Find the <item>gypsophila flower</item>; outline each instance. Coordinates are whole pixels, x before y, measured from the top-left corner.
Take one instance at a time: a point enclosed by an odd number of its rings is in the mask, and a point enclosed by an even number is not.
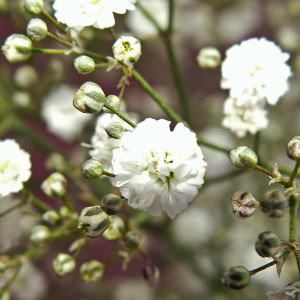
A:
[[[280,48],[274,43],[264,38],[252,38],[241,43],[241,44],[232,46],[226,53],[226,57],[222,65],[222,77],[221,88],[230,90],[230,97],[236,99],[237,104],[255,103],[262,101],[274,105],[278,102],[279,98],[287,92],[288,88],[288,79],[291,75],[291,68],[286,64],[289,58],[289,54],[282,52]]]
[[[224,118],[222,124],[225,127],[229,129],[239,137],[244,137],[248,133],[254,134],[268,126],[267,112],[261,103],[254,104],[250,104],[238,105],[236,100],[232,98],[228,98],[225,102],[224,107]]]
[[[147,211],[155,215],[160,215],[164,210],[170,218],[175,218],[175,216],[184,210],[197,194],[199,188],[204,182],[203,178],[207,165],[203,158],[202,152],[200,148],[197,144],[196,135],[181,123],[176,126],[172,132],[170,129],[170,122],[165,120],[146,119],[146,120],[138,124],[136,128],[131,132],[124,133],[119,148],[113,150],[113,160],[112,158],[113,172],[116,175],[115,184],[119,189],[122,195],[128,199],[128,203],[131,207]]]
[[[53,6],[57,20],[65,24],[69,27],[82,27],[93,26],[100,29],[103,29],[111,27],[115,25],[114,13],[121,14],[125,14],[127,10],[131,10],[135,9],[135,0],[55,0]]]
[[[0,197],[4,197],[12,193],[19,192],[23,187],[23,183],[29,180],[31,176],[31,163],[29,154],[20,148],[19,144],[18,144],[13,140],[5,140],[0,142]]]
[[[61,85],[50,93],[46,98],[43,103],[42,111],[42,115],[50,132],[53,133],[61,138],[66,141],[71,141],[75,139],[77,135],[81,132],[86,123],[91,119],[90,115],[83,114],[76,109],[73,105],[73,97],[76,90],[66,85]]]

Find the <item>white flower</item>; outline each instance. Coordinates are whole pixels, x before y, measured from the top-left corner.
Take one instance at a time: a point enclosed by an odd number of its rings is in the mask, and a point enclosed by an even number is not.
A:
[[[61,138],[66,141],[71,141],[75,139],[77,135],[81,132],[86,123],[91,119],[91,115],[83,114],[76,109],[73,105],[73,97],[76,90],[66,85],[61,85],[49,94],[44,101],[42,109],[42,115],[48,127],[49,131],[53,133]]]
[[[114,58],[118,61],[123,63],[128,66],[131,66],[138,61],[142,53],[141,50],[141,44],[139,40],[133,37],[129,36],[121,36],[114,44],[112,48],[114,56]]]
[[[23,183],[29,180],[31,176],[31,163],[29,154],[20,148],[19,144],[18,144],[13,140],[5,140],[0,142],[0,197],[4,197],[12,193],[16,193],[20,191],[23,187]]]
[[[93,26],[97,28],[102,29],[111,27],[115,25],[114,13],[121,14],[125,14],[127,10],[131,10],[135,9],[135,0],[55,0],[53,6],[57,20],[65,24],[69,27],[82,27]]]
[[[236,99],[229,98],[225,101],[224,108],[224,113],[225,115],[222,124],[225,127],[229,129],[239,137],[244,137],[248,133],[255,134],[262,129],[266,128],[268,124],[267,113],[262,104],[258,103],[256,104],[251,104],[238,105]]]
[[[98,117],[97,121],[94,135],[92,136],[91,143],[92,149],[89,153],[92,158],[97,160],[101,162],[103,166],[106,171],[111,172],[112,170],[112,150],[120,146],[120,140],[109,137],[105,130],[112,122],[118,122],[122,124],[128,131],[132,130],[132,127],[118,117],[117,115],[109,113],[104,113]],[[131,120],[133,117],[131,115]]]
[[[222,88],[230,90],[230,97],[236,98],[237,104],[254,103],[261,101],[274,105],[278,102],[279,98],[288,91],[288,79],[291,75],[291,69],[286,63],[289,58],[289,54],[282,52],[280,48],[272,42],[262,38],[252,38],[241,43],[241,44],[232,46],[226,53],[226,57],[222,65],[222,80],[221,84]]]
[[[148,211],[154,215],[160,215],[163,209],[170,218],[174,218],[178,213],[182,212],[193,199],[197,195],[198,189],[204,182],[203,178],[207,165],[203,158],[202,152],[196,141],[196,135],[187,128],[181,123],[176,126],[172,132],[169,128],[170,122],[165,120],[146,119],[146,120],[138,124],[136,128],[131,132],[124,133],[119,147],[113,151],[113,160],[112,158],[113,172],[115,175],[115,185],[119,188],[122,195],[128,199],[128,203],[131,207],[143,210]]]

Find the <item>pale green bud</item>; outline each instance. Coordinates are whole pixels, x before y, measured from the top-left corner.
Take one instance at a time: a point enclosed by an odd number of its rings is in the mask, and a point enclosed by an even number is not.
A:
[[[123,235],[125,231],[125,226],[124,222],[120,217],[116,216],[110,216],[109,218],[110,222],[109,227],[104,231],[103,236],[108,240],[113,240],[120,239]]]
[[[102,262],[95,260],[90,260],[92,261],[85,262],[85,263],[81,265],[80,272],[81,277],[83,281],[88,282],[95,282],[102,278],[103,277],[104,269],[104,265]]]
[[[91,82],[86,82],[77,90],[74,96],[73,103],[74,107],[80,111],[84,113],[96,113],[101,112],[105,104],[106,100],[106,99],[105,95],[101,87],[95,83]]]
[[[38,225],[34,227],[33,226],[30,236],[30,240],[35,243],[43,243],[47,241],[50,238],[51,234],[50,230],[46,226],[42,225]]]
[[[48,158],[46,162],[47,169],[54,171],[61,172],[61,173],[65,172],[68,167],[65,159],[61,154],[57,153],[52,153]]]
[[[223,274],[222,281],[225,287],[232,289],[242,289],[248,286],[250,281],[251,276],[250,272],[244,267],[242,266],[238,266],[236,267],[232,267],[227,271]]]
[[[92,73],[95,69],[95,63],[94,59],[90,57],[85,55],[80,55],[82,56],[78,56],[74,61],[74,66],[78,73],[83,74],[87,74]]]
[[[265,257],[273,257],[280,251],[281,247],[281,242],[280,240],[275,233],[269,231],[266,231],[261,233],[260,234],[255,244],[256,253],[257,252],[259,256]]]
[[[37,18],[35,18],[30,20],[27,26],[27,35],[34,41],[40,41],[44,39],[47,36],[48,32],[47,24],[41,19]]]
[[[202,68],[208,69],[212,69],[216,68],[220,65],[221,61],[221,55],[218,49],[217,49],[213,47],[206,47],[201,49],[197,57],[198,65]]]
[[[38,80],[38,76],[36,71],[32,66],[28,65],[22,65],[24,66],[20,66],[16,71],[14,75],[14,79],[19,88],[27,89],[31,87],[35,84],[36,84]]]
[[[52,225],[53,225],[57,224],[60,220],[60,216],[59,215],[56,211],[52,210],[50,210],[46,212],[42,215],[42,219],[46,222]]]
[[[258,158],[256,154],[253,150],[248,147],[244,146],[240,146],[230,151],[229,157],[233,165],[238,168],[252,168],[256,166],[258,162]]]
[[[105,130],[108,136],[115,139],[121,139],[125,131],[125,129],[121,123],[116,121],[109,124],[109,125]]]
[[[298,160],[300,160],[300,136],[294,136],[289,142],[287,148],[287,153],[290,158],[297,161]]]
[[[14,104],[18,107],[23,107],[21,108],[27,107],[29,106],[31,101],[31,97],[29,93],[27,92],[21,91],[17,91],[13,93],[12,98]]]
[[[64,276],[70,273],[75,269],[76,265],[76,263],[74,259],[71,255],[64,253],[59,253],[53,261],[53,269],[57,275],[62,276]]]
[[[110,215],[113,215],[119,213],[122,208],[124,201],[118,196],[114,194],[108,194],[104,196],[104,197],[101,201],[101,206],[106,213]]]
[[[33,14],[40,14],[42,12],[44,5],[44,1],[42,0],[24,0],[24,7],[27,12]]]
[[[67,182],[66,178],[61,174],[57,172],[54,173],[53,173],[42,183],[41,187],[44,193],[49,196],[52,197],[61,197],[65,195],[66,194]]]
[[[62,219],[73,219],[73,220],[77,219],[78,216],[77,213],[64,206],[59,209],[59,215],[60,215]]]
[[[122,102],[120,98],[118,96],[114,95],[109,95],[106,100],[106,104],[111,107],[116,111],[120,111]],[[110,113],[112,113],[111,110],[108,109],[104,107],[103,110],[104,111]]]
[[[13,34],[7,38],[2,48],[3,53],[8,61],[12,63],[22,62],[30,58],[32,54],[32,43],[30,39],[26,36],[22,34]]]
[[[131,250],[133,250],[138,249],[141,243],[143,238],[141,234],[139,232],[133,231],[128,231],[126,234],[124,239],[126,247]]]
[[[108,228],[110,221],[108,215],[104,212],[100,206],[94,206],[90,207],[87,207],[82,210],[79,219],[79,228],[83,229],[86,232],[87,236],[92,238],[96,237],[100,235]]]
[[[84,177],[87,179],[96,179],[101,177],[103,173],[103,167],[100,161],[93,159],[89,159],[82,164],[82,168],[81,169],[83,177]]]

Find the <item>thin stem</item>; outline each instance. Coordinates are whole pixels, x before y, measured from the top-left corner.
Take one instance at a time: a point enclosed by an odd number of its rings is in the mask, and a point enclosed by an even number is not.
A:
[[[279,183],[285,187],[290,187],[290,185],[289,181],[282,177],[283,176],[277,177],[279,176],[272,171],[271,171],[260,165],[256,165],[253,169],[254,169],[274,179]]]
[[[296,260],[298,271],[300,277],[300,253],[297,251],[294,252],[294,253]]]
[[[218,183],[229,179],[233,178],[242,174],[246,171],[242,170],[235,170],[230,172],[229,172],[225,174],[210,178],[208,178],[205,180],[205,184],[204,184],[203,188],[208,186],[212,184]]]
[[[105,171],[101,172],[103,173],[103,175],[110,177],[115,177],[116,175],[112,173]]]
[[[32,48],[33,52],[45,54],[51,54],[49,55],[58,54],[68,55],[73,53],[72,50],[68,49],[55,49],[39,48]]]
[[[25,205],[27,203],[23,202],[20,202],[10,207],[2,212],[0,212],[0,218],[1,218],[7,215],[17,209]]]
[[[251,276],[252,276],[272,266],[277,264],[277,262],[276,261],[272,261],[272,262],[266,264],[262,266],[250,271]]]
[[[64,26],[59,23],[52,15],[48,13],[48,11],[44,9],[42,12],[42,15],[46,18],[58,28],[61,32],[65,33],[65,29]]]
[[[169,0],[169,4],[168,8],[169,12],[168,15],[168,32],[169,34],[172,33],[173,29],[174,19],[175,5],[174,0]]]
[[[261,133],[259,132],[257,132],[254,137],[253,145],[253,149],[255,152],[258,158],[259,158],[260,143],[261,137]]]
[[[213,150],[220,152],[222,152],[227,155],[228,155],[231,150],[232,149],[227,148],[211,143],[207,141],[206,141],[200,137],[198,135],[197,140],[197,142],[198,144],[210,149]]]
[[[133,122],[127,117],[118,111],[116,110],[111,106],[107,104],[105,104],[104,107],[108,109],[112,112],[118,116],[132,127],[135,128],[136,126],[137,125]]]
[[[290,185],[293,186],[295,182],[295,180],[297,176],[299,169],[300,165],[300,161],[297,161],[295,165],[294,169],[290,177]]]
[[[75,211],[75,209],[72,203],[69,198],[65,195],[64,194],[61,198],[62,201],[65,207],[67,207],[69,210],[74,211]]]
[[[48,36],[53,39],[62,44],[63,44],[68,47],[72,47],[73,46],[72,43],[69,42],[61,38],[50,32],[48,32],[47,35]]]
[[[289,199],[289,218],[290,216],[289,225],[289,239],[291,243],[296,241],[296,224],[297,206],[297,198],[293,195],[291,195]]]
[[[114,41],[116,41],[118,38],[113,28],[111,27],[110,26],[109,31]]]

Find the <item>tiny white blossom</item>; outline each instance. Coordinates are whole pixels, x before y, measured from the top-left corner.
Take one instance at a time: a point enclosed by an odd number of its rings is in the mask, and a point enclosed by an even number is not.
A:
[[[288,79],[291,75],[291,68],[286,64],[289,58],[289,54],[282,52],[278,46],[272,42],[264,38],[252,38],[232,47],[227,50],[225,59],[222,65],[222,77],[221,88],[230,90],[230,97],[235,98],[238,104],[243,104],[251,102],[254,103],[261,101],[274,105],[278,102],[279,98],[287,92],[288,88]]]
[[[20,148],[19,144],[18,144],[13,140],[4,140],[0,142],[0,197],[4,197],[12,193],[16,193],[20,191],[23,187],[24,182],[28,181],[31,176],[31,163],[29,154]]]
[[[45,121],[49,131],[53,133],[61,138],[66,141],[71,141],[75,139],[77,135],[81,132],[86,123],[91,119],[91,115],[83,114],[76,109],[73,105],[73,97],[76,90],[66,85],[61,85],[50,93],[46,98],[43,103],[42,112],[42,116]]]
[[[262,129],[266,128],[268,125],[267,112],[264,108],[262,104],[258,103],[258,104],[238,105],[236,100],[232,98],[228,98],[225,102],[224,107],[224,118],[222,124],[225,127],[229,129],[239,137],[244,137],[248,133],[255,134]]]
[[[176,126],[172,132],[170,129],[170,122],[165,120],[146,119],[142,122],[131,132],[124,133],[119,148],[113,150],[113,160],[112,158],[113,172],[116,175],[115,184],[119,189],[122,195],[128,199],[128,203],[131,207],[143,210],[148,211],[154,215],[160,215],[164,210],[170,218],[175,218],[176,215],[183,211],[198,193],[198,189],[204,182],[203,178],[207,165],[203,158],[202,152],[200,148],[197,144],[196,135],[181,123]]]
[[[57,20],[65,24],[69,27],[81,27],[93,26],[97,28],[102,29],[111,27],[115,25],[114,13],[121,14],[125,14],[127,10],[131,10],[135,9],[135,0],[55,0],[53,6]]]

